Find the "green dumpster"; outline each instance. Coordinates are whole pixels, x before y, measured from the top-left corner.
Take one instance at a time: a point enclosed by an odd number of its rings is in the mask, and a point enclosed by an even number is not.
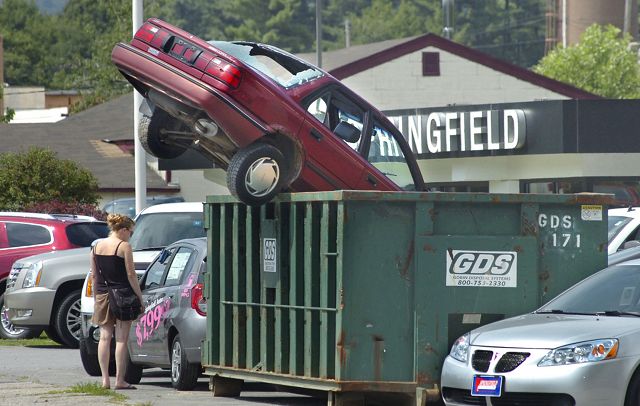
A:
[[[441,365],[453,341],[464,332],[493,321],[531,311],[576,282],[607,265],[607,195],[562,195],[380,192],[338,191],[317,193],[283,194],[275,201],[259,208],[251,208],[227,196],[208,197],[204,210],[210,254],[205,289],[208,306],[206,338],[202,348],[202,363],[215,395],[239,395],[241,381],[248,380],[327,391],[332,404],[341,404],[341,400],[388,396],[394,399],[390,404],[418,404],[437,399]]]

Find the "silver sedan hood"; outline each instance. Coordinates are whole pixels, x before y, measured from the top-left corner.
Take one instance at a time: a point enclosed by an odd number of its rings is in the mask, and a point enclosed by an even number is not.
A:
[[[574,343],[601,338],[613,338],[620,337],[631,331],[640,329],[640,317],[618,317],[546,314],[527,314],[493,323],[471,331],[471,345],[497,347],[551,349]]]

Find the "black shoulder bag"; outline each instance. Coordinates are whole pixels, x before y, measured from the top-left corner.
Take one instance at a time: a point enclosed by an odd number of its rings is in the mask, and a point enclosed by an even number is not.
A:
[[[109,305],[110,310],[118,320],[125,321],[135,320],[141,312],[141,304],[133,289],[128,281],[128,286],[118,288],[110,286],[107,280],[102,273],[95,257],[95,246],[94,249],[94,261],[96,268],[100,273],[108,289]]]

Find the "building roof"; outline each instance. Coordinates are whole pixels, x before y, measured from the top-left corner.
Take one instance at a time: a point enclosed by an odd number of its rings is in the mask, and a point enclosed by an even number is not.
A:
[[[437,48],[473,62],[483,65],[494,70],[511,76],[573,99],[598,99],[602,97],[536,73],[530,70],[493,57],[484,53],[434,34],[429,33],[421,36],[354,46],[334,51],[322,52],[323,69],[340,80],[341,80],[408,54],[430,47]],[[311,63],[316,63],[316,53],[307,53],[297,55]]]
[[[135,190],[134,171],[134,157],[114,142],[103,141],[128,140],[130,144],[133,140],[133,96],[128,94],[71,116],[57,123],[39,124],[0,124],[0,132],[2,139],[0,146],[0,153],[25,151],[32,146],[44,147],[53,150],[59,158],[73,161],[92,172],[97,179],[100,191],[126,192]],[[169,184],[153,170],[147,170],[147,187],[149,191],[176,192],[180,189]]]

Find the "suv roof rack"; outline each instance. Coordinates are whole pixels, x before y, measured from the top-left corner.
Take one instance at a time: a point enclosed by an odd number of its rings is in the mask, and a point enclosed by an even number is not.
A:
[[[21,212],[0,212],[0,216],[24,217],[36,218],[47,219],[55,219],[55,217],[50,214],[41,213]]]
[[[0,216],[17,217],[40,218],[38,219],[57,220],[73,219],[89,221],[98,221],[95,217],[83,215],[67,214],[51,214],[43,213],[21,212],[0,212]]]
[[[86,215],[66,214],[51,213],[53,214],[49,214],[55,218],[62,219],[74,219],[90,221],[97,221],[96,217]]]

